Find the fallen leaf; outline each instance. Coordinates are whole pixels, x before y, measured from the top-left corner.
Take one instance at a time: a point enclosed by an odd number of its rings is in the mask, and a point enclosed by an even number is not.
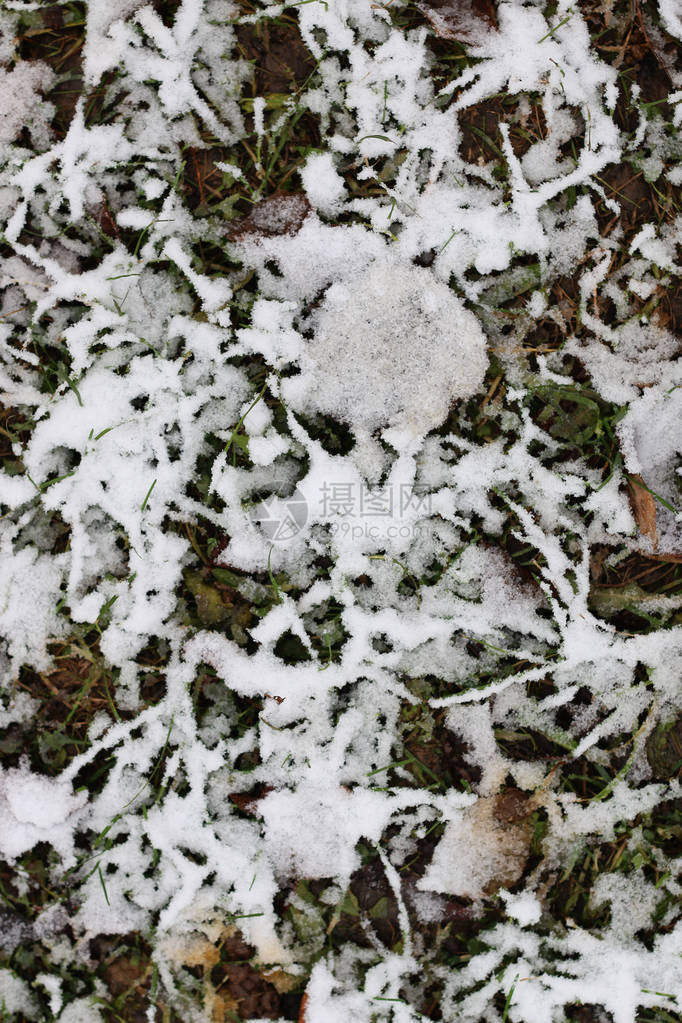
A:
[[[95,211],[95,218],[100,228],[105,235],[110,238],[119,238],[119,232],[118,226],[107,206],[104,200]]]
[[[304,993],[301,1001],[298,1020],[298,1023],[306,1023],[306,1006],[308,1001],[308,997],[306,993]]]
[[[223,994],[212,993],[206,998],[205,1008],[213,1023],[226,1023],[238,1018],[237,1013],[239,1009],[239,1002]]]
[[[654,777],[659,780],[668,780],[677,775],[682,767],[682,716],[675,719],[660,723],[654,730],[649,737],[646,744],[646,755]]]
[[[601,617],[610,617],[624,610],[633,610],[637,613],[671,615],[682,606],[682,598],[665,596],[658,593],[650,593],[646,591],[635,582],[608,587],[604,586],[593,587],[589,594],[590,609],[595,611]]]
[[[421,0],[417,6],[431,24],[436,34],[441,38],[469,43],[479,42],[491,29],[497,30],[497,23],[494,6],[491,0]]]
[[[294,990],[300,984],[300,978],[279,968],[275,968],[261,973],[264,980],[273,985],[278,994],[284,994]]]
[[[658,536],[656,524],[656,502],[654,497],[647,488],[641,476],[631,474],[628,478],[628,492],[631,508],[640,533],[650,541],[655,551],[658,544]]]
[[[274,986],[250,963],[243,962],[239,963],[221,963],[219,968],[211,972],[211,982],[224,998],[237,1003],[236,1018],[246,1020],[257,1018],[261,1020],[268,1019],[274,1020],[280,1018],[279,1007],[279,996]]]
[[[207,972],[220,961],[220,950],[210,940],[197,932],[188,935],[184,935],[180,938],[169,940],[164,944],[164,954],[171,962],[188,967],[202,967]]]
[[[186,579],[187,587],[194,597],[196,604],[197,614],[202,624],[208,626],[214,626],[223,622],[229,616],[229,609],[223,601],[221,591],[205,582],[199,572],[187,574]]]
[[[271,786],[255,786],[252,790],[245,792],[235,792],[229,794],[229,800],[242,812],[248,814],[255,814],[257,807],[257,803],[273,790]]]
[[[435,851],[431,864],[418,888],[476,900],[517,883],[522,875],[528,859],[533,831],[531,815],[537,804],[535,798],[517,789],[510,789],[497,796],[482,797],[463,811],[461,818],[448,824],[446,831]]]
[[[134,962],[125,956],[120,956],[107,966],[105,972],[105,978],[110,991],[115,997],[130,990],[142,981],[151,968],[147,965],[140,962]]]
[[[231,240],[240,240],[249,235],[268,237],[283,235],[294,235],[299,231],[311,208],[307,198],[301,193],[276,193],[255,205],[246,217],[230,225],[229,236]]]
[[[510,825],[515,825],[528,819],[534,808],[534,803],[528,793],[516,788],[509,788],[495,798],[493,813],[498,823],[504,828]]]

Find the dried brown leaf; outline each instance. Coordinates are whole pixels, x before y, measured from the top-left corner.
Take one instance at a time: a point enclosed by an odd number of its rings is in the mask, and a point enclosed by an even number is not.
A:
[[[171,962],[188,967],[201,967],[208,971],[220,961],[220,950],[208,938],[196,932],[174,940],[170,940],[164,944],[164,954]]]
[[[492,30],[497,29],[497,20],[492,0],[422,0],[417,4],[420,10],[431,24],[436,34],[441,38],[469,43],[477,43]]]
[[[656,502],[654,497],[647,488],[641,476],[632,474],[628,479],[628,492],[631,508],[640,533],[650,541],[655,551],[658,545],[658,536],[656,522]]]
[[[206,1006],[205,1007],[213,1023],[229,1023],[238,1018],[239,1002],[223,994],[211,993],[207,998]]]
[[[247,792],[235,792],[229,794],[229,800],[241,811],[248,814],[256,814],[258,802],[266,796],[272,791],[272,786],[264,785],[259,785]]]
[[[476,900],[517,883],[521,877],[527,864],[533,832],[532,813],[537,803],[535,798],[517,789],[509,789],[500,795],[482,797],[464,810],[460,819],[449,825],[435,852],[424,880],[426,890],[433,888],[443,893]]]
[[[272,985],[279,994],[284,994],[296,989],[300,983],[300,978],[279,968],[275,968],[269,971],[262,972],[262,978]]]
[[[148,964],[133,961],[124,954],[106,966],[105,977],[110,992],[115,996],[131,990],[143,980],[151,968]]]
[[[245,218],[230,225],[229,237],[233,240],[239,240],[249,235],[268,237],[280,235],[294,235],[299,231],[311,208],[307,198],[301,193],[276,193],[256,204]]]

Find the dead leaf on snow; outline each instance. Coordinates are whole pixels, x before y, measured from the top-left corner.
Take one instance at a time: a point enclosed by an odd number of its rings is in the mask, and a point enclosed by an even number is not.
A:
[[[274,194],[254,205],[248,216],[230,225],[229,236],[231,240],[240,240],[248,236],[271,237],[281,235],[294,235],[298,232],[311,209],[309,202],[303,193],[282,193]]]
[[[650,541],[655,551],[658,545],[658,536],[656,522],[656,502],[654,497],[647,488],[641,476],[631,474],[628,478],[628,494],[634,518],[641,534]]]
[[[522,875],[528,859],[533,830],[531,815],[537,804],[534,797],[518,789],[509,789],[500,795],[479,798],[475,803],[465,809],[460,819],[451,822],[434,854],[432,862],[419,888],[476,900],[517,883]]]
[[[494,6],[491,0],[422,0],[417,4],[420,10],[431,24],[436,34],[441,38],[468,43],[477,43],[492,30],[497,29],[497,23]]]

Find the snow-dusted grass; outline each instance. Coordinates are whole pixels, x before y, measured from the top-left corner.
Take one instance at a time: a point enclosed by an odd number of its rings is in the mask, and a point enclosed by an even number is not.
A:
[[[508,0],[470,10],[466,45],[432,37],[448,31],[447,5],[308,0],[293,7],[214,0],[63,4],[61,28],[49,28],[38,5],[6,1],[0,11],[0,214],[2,221],[0,380],[5,445],[0,487],[0,750],[1,948],[0,1019],[299,1019],[312,1023],[429,1020],[663,1022],[682,1012],[679,747],[680,675],[680,368],[675,316],[665,312],[666,288],[677,294],[682,76],[670,44],[682,43],[675,7]],[[667,94],[653,101],[613,55],[636,37],[658,67]],[[626,210],[630,172],[651,190],[651,218]],[[27,48],[52,31],[57,49],[35,60]]]

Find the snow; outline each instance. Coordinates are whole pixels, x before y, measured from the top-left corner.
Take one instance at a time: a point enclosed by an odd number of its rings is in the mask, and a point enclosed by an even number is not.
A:
[[[0,849],[5,857],[12,859],[30,849],[38,842],[47,840],[68,859],[73,837],[74,818],[87,802],[87,793],[74,794],[70,783],[34,774],[27,769],[7,769],[0,769],[0,806],[5,824],[0,840]]]
[[[658,0],[658,7],[664,26],[669,33],[679,39],[682,39],[682,19],[676,9],[674,0]]]
[[[0,1004],[5,1012],[16,1014],[22,1013],[29,1019],[37,1019],[37,1005],[26,983],[12,974],[10,970],[2,968],[0,972]]]
[[[343,180],[335,168],[332,153],[317,153],[310,156],[301,170],[300,175],[302,183],[312,207],[327,215],[333,215],[341,210],[346,193]]]
[[[0,631],[4,640],[4,653],[9,662],[5,670],[11,674],[22,664],[29,664],[39,669],[46,669],[50,663],[47,647],[48,641],[57,639],[65,633],[65,622],[57,615],[57,606],[61,597],[61,587],[64,574],[63,559],[53,559],[28,546],[17,552],[6,550],[0,554]]]
[[[59,1023],[101,1023],[102,1016],[97,1006],[88,998],[80,998],[74,1000],[62,1010],[58,1017]]]
[[[588,897],[607,919],[590,930],[551,922],[542,875],[528,863],[534,812],[547,821],[542,860],[554,877],[591,844],[615,841],[622,828],[680,794],[679,782],[652,782],[644,745],[660,717],[679,711],[682,628],[676,618],[634,633],[596,615],[591,585],[596,555],[623,559],[643,545],[627,495],[627,476],[638,475],[657,497],[658,553],[679,556],[682,386],[678,339],[655,311],[679,272],[679,218],[646,224],[624,245],[621,225],[600,234],[599,202],[618,217],[618,195],[608,199],[599,178],[616,162],[678,184],[676,140],[645,103],[631,139],[617,127],[617,70],[599,56],[578,8],[560,0],[550,18],[539,1],[499,0],[496,29],[474,31],[447,84],[435,85],[428,27],[399,28],[387,6],[355,0],[297,5],[297,21],[316,68],[284,108],[244,93],[251,76],[234,27],[280,17],[281,5],[258,3],[250,15],[228,0],[183,0],[167,24],[147,0],[89,1],[83,56],[86,92],[106,88],[101,119],[81,96],[64,138],[50,128],[53,73],[42,63],[19,59],[12,40],[32,4],[0,11],[0,215],[6,248],[1,267],[0,399],[19,429],[0,479],[0,725],[27,724],[38,707],[23,687],[29,668],[49,680],[57,650],[96,648],[123,719],[98,706],[81,752],[52,777],[26,761],[0,770],[0,851],[26,887],[20,859],[39,844],[52,846],[49,884],[74,886],[66,915],[76,949],[100,934],[149,936],[166,1002],[183,1013],[183,954],[201,934],[213,946],[234,917],[261,962],[307,975],[308,1022],[423,1019],[403,995],[425,972],[442,986],[441,1019],[486,1020],[507,997],[509,1023],[554,1023],[576,1001],[598,1004],[617,1023],[634,1023],[641,1006],[667,1009],[682,993],[678,924],[670,914],[651,948],[640,940],[664,899],[679,897],[679,881],[657,863],[659,888],[641,871],[603,873]],[[396,900],[401,943],[390,949],[300,942],[277,908],[302,880],[330,882],[324,897],[336,907],[367,855],[376,856]],[[77,1023],[102,1018],[96,1005],[65,981],[71,940],[46,908],[40,937],[51,949],[33,988],[1,969],[0,1000],[7,1011]],[[566,445],[532,413],[538,396],[563,387],[605,418],[607,402],[621,409],[612,437],[621,459],[601,468]],[[467,790],[420,784],[402,761],[405,717],[458,737],[475,781]],[[466,900],[467,920],[486,920],[485,947],[447,970],[410,932],[409,906],[423,923],[439,924],[454,900]],[[559,775],[581,757],[593,768],[626,744],[632,755],[611,785],[590,802],[560,789]],[[502,94],[512,102],[487,157],[470,164],[462,135],[466,112]],[[315,148],[296,153],[296,170],[282,182],[269,165],[293,119],[305,113],[320,125]],[[200,210],[194,211],[182,175],[207,142],[221,157]],[[210,587],[223,571],[221,623],[208,626],[186,595],[191,572]],[[552,736],[563,757],[524,759],[502,752],[501,736],[527,732]],[[411,892],[403,882],[410,858],[436,823],[442,827],[430,861]],[[514,145],[538,103],[545,127],[520,157]],[[150,649],[158,653],[159,695],[142,708]],[[290,633],[299,639],[309,659],[290,664],[276,651]],[[527,338],[543,322],[561,329],[560,351]],[[498,801],[514,785],[528,811],[505,819]],[[665,31],[682,38],[676,4],[658,0]],[[557,300],[553,286],[563,274],[576,279],[576,303]],[[80,785],[99,757],[108,767],[91,793]],[[590,379],[578,386],[569,373],[576,358]],[[523,573],[507,552],[512,544],[528,555]],[[258,511],[290,528],[270,535]],[[656,613],[676,614],[674,601],[655,604]],[[247,813],[230,798],[252,799]]]
[[[514,895],[507,892],[502,891],[499,893],[505,903],[507,915],[518,922],[523,927],[537,923],[540,919],[542,911],[541,905],[537,898],[530,892],[524,892],[518,895]]]
[[[301,364],[303,375],[314,382],[312,395],[297,396],[298,402],[349,423],[356,435],[369,434],[384,426],[397,426],[409,435],[422,436],[445,420],[451,402],[474,395],[482,383],[487,361],[484,336],[476,320],[446,287],[437,283],[424,269],[402,266],[389,257],[379,258],[356,279],[341,279],[328,288],[323,301],[305,326],[312,330],[313,339],[302,347]]]
[[[494,797],[482,797],[470,807],[455,816],[449,821],[444,835],[424,876],[418,883],[419,890],[444,893],[477,900],[496,888],[502,880],[507,884],[514,883],[520,878],[528,855],[529,843],[527,820],[507,823]]]
[[[36,145],[42,145],[49,137],[47,123],[50,113],[50,107],[41,101],[40,96],[54,84],[55,77],[48,65],[41,61],[26,61],[9,70],[0,67],[0,87],[3,97],[3,106],[0,112],[0,144],[6,144],[14,141],[25,126],[29,127]]]

